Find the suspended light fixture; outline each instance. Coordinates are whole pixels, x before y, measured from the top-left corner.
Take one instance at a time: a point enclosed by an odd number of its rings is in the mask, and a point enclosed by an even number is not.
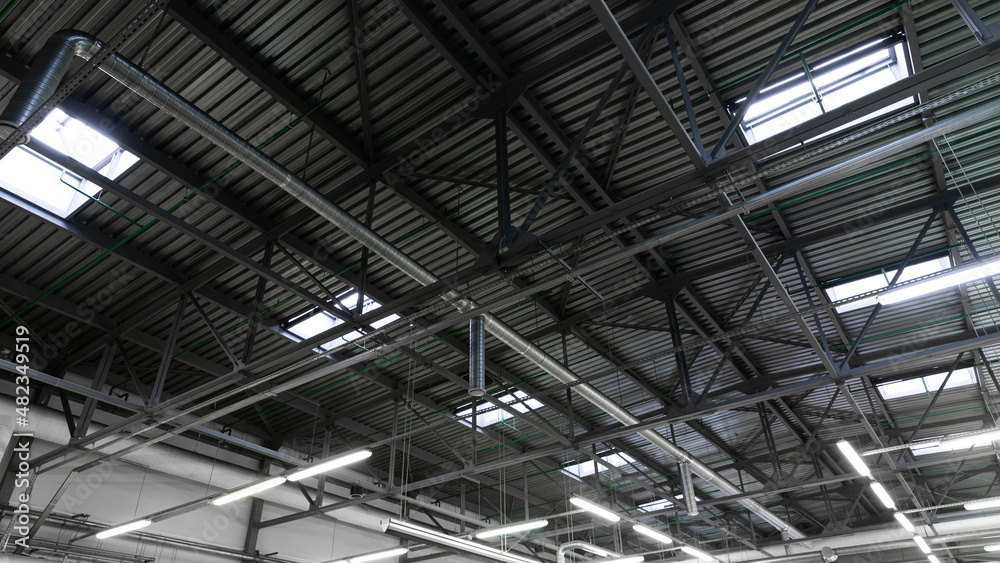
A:
[[[480,531],[475,534],[476,539],[484,539],[506,535],[542,528],[549,524],[548,520],[537,520],[527,522],[517,523],[506,526]]]
[[[104,539],[122,534],[149,526],[153,522],[150,520],[144,519],[128,523],[104,530],[96,534],[96,538],[100,539]]]
[[[621,520],[621,517],[617,514],[599,505],[576,496],[570,498],[570,503],[595,515],[610,522],[617,522]]]
[[[680,547],[681,550],[690,555],[702,560],[709,560],[713,561],[717,559],[710,555],[695,548],[685,545]]]
[[[654,540],[667,544],[673,543],[673,539],[670,537],[658,531],[643,525],[635,524],[633,530]]]
[[[837,446],[856,470],[859,473],[865,476],[871,476],[871,472],[863,460],[851,444],[844,440],[840,440],[837,444]]]
[[[882,484],[874,480],[871,484],[872,489],[876,495],[886,508],[891,509],[895,509],[895,503]]]
[[[269,489],[280,485],[287,481],[285,477],[274,477],[274,478],[237,490],[212,500],[212,504],[218,506],[227,504],[246,497],[252,496]]]
[[[405,554],[409,552],[408,547],[399,547],[349,558],[349,563],[368,563],[373,561],[377,561]]]
[[[966,449],[980,443],[989,442],[1000,440],[1000,429],[984,432],[941,440],[940,446],[954,450],[959,450]]]
[[[610,559],[596,561],[593,563],[642,563],[644,560],[644,556],[640,555],[634,556],[628,556]]]
[[[1000,551],[1000,543],[996,544],[986,545],[984,548],[985,551],[990,552],[995,552]]]
[[[894,304],[926,295],[962,284],[1000,274],[1000,260],[992,260],[956,269],[952,273],[936,276],[920,282],[911,283],[901,287],[887,291],[878,295],[877,300],[883,305]]]
[[[911,533],[915,531],[915,528],[908,518],[904,514],[900,512],[895,512],[894,517],[905,529]]]
[[[382,532],[419,540],[438,546],[457,550],[463,552],[484,557],[490,560],[505,563],[538,563],[537,559],[521,556],[510,552],[506,552],[468,540],[458,538],[406,522],[394,519],[388,519],[381,522]],[[354,560],[349,563],[358,563]]]
[[[291,474],[286,478],[290,481],[297,481],[315,475],[328,472],[334,469],[371,457],[372,453],[370,450],[363,450],[334,458],[309,467],[304,468]]]
[[[931,554],[931,549],[924,539],[924,538],[918,535],[916,535],[912,538],[922,552],[926,554]]]
[[[937,556],[933,555],[928,555],[928,560],[932,563],[940,563],[940,561]]]
[[[966,510],[982,510],[992,508],[1000,507],[1000,498],[993,498],[990,499],[968,502],[963,505]]]

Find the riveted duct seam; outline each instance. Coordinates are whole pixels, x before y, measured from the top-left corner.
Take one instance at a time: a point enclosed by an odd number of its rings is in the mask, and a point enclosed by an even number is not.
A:
[[[98,68],[253,169],[300,201],[366,247],[415,280],[426,286],[439,281],[437,277],[293,174],[123,57],[115,52]],[[100,45],[97,40],[80,31],[61,31],[50,37],[38,60],[14,97],[18,100],[17,113],[4,111],[0,121],[17,119],[32,113],[40,104],[41,95],[62,77],[57,72],[66,73],[66,57],[79,56],[88,59]],[[502,342],[533,362],[563,383],[576,383],[580,377],[490,313],[484,313],[482,317],[485,329]],[[694,472],[729,496],[744,492],[719,474],[653,430],[644,430],[638,434],[680,462],[689,462]],[[627,425],[637,424],[641,421],[590,384],[580,384],[575,387],[576,392],[621,423]],[[794,539],[802,539],[806,536],[754,499],[739,499],[739,503],[779,530],[787,530]],[[478,307],[475,302],[452,290],[442,297],[463,313]]]

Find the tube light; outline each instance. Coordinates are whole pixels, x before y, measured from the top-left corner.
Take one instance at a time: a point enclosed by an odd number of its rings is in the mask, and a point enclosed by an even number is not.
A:
[[[993,544],[989,545],[986,545],[984,548],[985,551],[990,552],[995,552],[1000,551],[1000,544]]]
[[[546,520],[539,520],[535,521],[531,521],[514,524],[507,526],[485,530],[476,533],[476,538],[483,539],[527,531],[545,527],[550,523]]]
[[[591,545],[584,546],[580,546],[579,548],[599,556],[601,557],[610,558],[613,556],[613,553],[597,546]]]
[[[686,553],[699,559],[706,560],[714,560],[716,559],[712,556],[695,548],[688,546],[684,545],[679,548]]]
[[[979,443],[1000,440],[1000,430],[996,430],[987,432],[943,440],[940,443],[941,447],[949,448],[953,450],[960,450],[969,448]]]
[[[371,457],[373,453],[369,450],[363,450],[357,452],[337,457],[321,463],[308,467],[302,469],[291,474],[286,478],[290,481],[297,481],[315,475],[328,472],[334,469]]]
[[[97,533],[96,536],[99,539],[103,539],[115,536],[139,529],[149,526],[152,522],[151,520],[143,519],[107,529]]]
[[[871,487],[876,495],[886,508],[891,509],[895,509],[895,505],[893,500],[881,483],[875,481],[871,483]]]
[[[491,561],[495,561],[503,563],[538,563],[537,559],[530,558],[503,551],[465,539],[458,538],[406,522],[394,519],[388,519],[381,522],[382,532],[419,540],[441,547],[454,549],[459,551],[484,557]]]
[[[1000,498],[993,498],[995,499],[984,500],[969,502],[964,504],[964,508],[967,510],[980,510],[998,507],[1000,507]]]
[[[929,555],[927,559],[931,562],[929,563],[940,563],[940,561],[937,556],[933,555]]]
[[[405,554],[409,552],[409,547],[400,547],[349,558],[349,563],[366,563],[380,560]]]
[[[865,476],[870,476],[871,474],[870,470],[863,460],[858,454],[851,444],[844,440],[840,440],[837,444],[838,447],[855,469],[856,471]]]
[[[1000,260],[993,260],[970,267],[962,268],[951,273],[934,277],[921,282],[914,283],[879,294],[876,299],[883,305],[888,305],[897,303],[946,289],[957,285],[1000,274]]]
[[[602,560],[594,563],[642,563],[644,560],[644,556],[640,555],[634,556],[628,556],[611,559]]]
[[[621,517],[617,514],[601,506],[578,497],[573,497],[569,500],[571,504],[592,513],[601,518],[613,522],[617,522],[621,520]]]
[[[673,543],[673,539],[666,535],[660,532],[646,526],[638,524],[634,524],[633,530],[654,540],[667,544]]]
[[[908,531],[912,533],[915,529],[912,523],[903,513],[897,512],[894,514],[894,518]]]
[[[218,506],[226,504],[244,498],[255,495],[259,493],[282,484],[286,481],[286,477],[277,477],[237,490],[212,500],[212,504]]]
[[[931,554],[931,549],[924,539],[924,538],[916,534],[913,538],[914,541],[923,553],[927,554]]]

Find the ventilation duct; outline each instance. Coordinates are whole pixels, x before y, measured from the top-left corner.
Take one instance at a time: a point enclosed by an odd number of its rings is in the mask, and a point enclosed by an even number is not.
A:
[[[470,321],[469,370],[469,386],[468,393],[473,396],[478,397],[484,396],[486,392],[485,375],[485,346],[484,323],[482,317],[473,317]]]
[[[691,516],[698,516],[698,511],[697,502],[691,469],[689,463],[680,463],[681,473],[681,477],[685,504],[687,514]]]
[[[98,68],[253,169],[401,271],[425,286],[440,281],[433,274],[290,172],[119,54],[113,52]],[[0,119],[0,123],[19,125],[40,107],[57,86],[74,55],[87,59],[100,49],[98,40],[78,31],[60,31],[51,36],[37,57],[35,63]],[[562,383],[573,383],[577,393],[624,425],[640,424],[640,420],[588,383],[579,383],[579,376],[490,313],[484,313],[482,317],[486,331],[539,366]],[[637,433],[679,462],[689,462],[692,471],[727,495],[739,495],[742,490],[654,430],[645,430]],[[787,530],[793,539],[804,539],[805,535],[756,500],[743,498],[736,501],[779,530]],[[462,312],[468,312],[478,307],[475,302],[452,289],[442,297]]]

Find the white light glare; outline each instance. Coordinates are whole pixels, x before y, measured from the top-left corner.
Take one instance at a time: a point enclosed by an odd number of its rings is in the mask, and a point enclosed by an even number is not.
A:
[[[950,287],[1000,274],[1000,260],[992,260],[978,265],[961,269],[952,273],[934,277],[921,282],[913,283],[878,295],[877,300],[883,305],[890,305],[939,291]]]
[[[913,525],[903,513],[897,512],[894,514],[894,518],[908,531],[912,533],[916,530]]]
[[[531,521],[514,524],[507,526],[485,530],[476,533],[476,538],[483,539],[495,537],[503,535],[513,534],[525,531],[546,527],[550,523],[546,520],[538,520],[536,521]]]
[[[989,442],[1000,440],[1000,430],[964,436],[952,439],[946,439],[941,441],[940,446],[954,450],[963,450],[981,443],[984,445]]]
[[[706,560],[714,560],[716,559],[712,556],[695,548],[686,545],[679,547],[682,551],[699,559]]]
[[[654,540],[667,544],[673,543],[673,539],[666,535],[660,532],[646,526],[638,524],[633,526],[633,530]]]
[[[104,530],[96,534],[97,539],[103,539],[122,534],[149,526],[152,522],[151,520],[143,519]]]
[[[222,505],[247,497],[251,496],[282,484],[287,480],[283,477],[276,477],[233,492],[212,500],[212,504],[217,506]]]
[[[985,551],[990,552],[995,552],[1000,551],[1000,544],[993,544],[989,545],[986,545],[984,548]]]
[[[881,483],[876,481],[871,483],[871,487],[876,495],[886,508],[891,509],[895,509],[895,505],[893,500],[890,496],[887,491]]]
[[[322,473],[325,473],[337,468],[371,457],[372,452],[368,450],[363,450],[334,458],[329,460],[300,470],[288,476],[287,479],[291,481],[298,481],[305,478]]]
[[[993,498],[995,499],[984,500],[969,502],[964,504],[964,508],[967,510],[980,510],[998,507],[1000,507],[1000,498]]]
[[[838,447],[855,469],[859,473],[865,476],[870,476],[871,474],[870,470],[851,444],[846,441],[842,440],[837,443]]]
[[[922,536],[917,535],[913,537],[914,541],[920,549],[924,554],[931,554],[931,549]]]
[[[401,555],[408,553],[409,549],[406,547],[400,547],[355,557],[351,557],[349,560],[350,563],[365,563],[379,560]]]
[[[617,514],[601,506],[578,497],[573,497],[569,500],[571,504],[592,513],[601,518],[613,522],[617,522],[622,518]]]
[[[940,563],[940,560],[934,555],[930,555],[929,554],[928,559],[930,562],[931,563]]]

